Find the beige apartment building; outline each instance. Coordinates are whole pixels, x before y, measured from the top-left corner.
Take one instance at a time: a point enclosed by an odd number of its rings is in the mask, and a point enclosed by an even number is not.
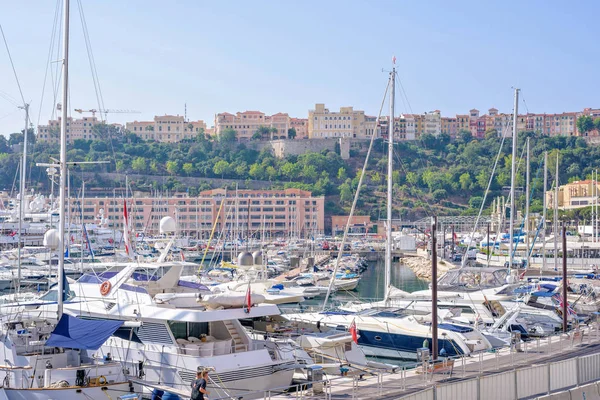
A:
[[[201,192],[198,197],[190,197],[186,194],[179,194],[168,197],[147,196],[142,193],[136,193],[132,199],[128,199],[128,208],[132,225],[136,232],[143,232],[156,235],[159,231],[159,221],[166,216],[172,216],[178,223],[179,232],[185,236],[208,238],[216,220],[215,235],[226,235],[236,229],[247,232],[249,226],[252,235],[256,237],[263,232],[270,237],[293,236],[304,236],[324,233],[324,197],[314,197],[310,192],[297,189],[273,190],[241,190],[228,192],[224,189],[216,189]],[[120,229],[123,227],[123,211],[124,199],[111,197],[86,198],[82,207],[84,222],[95,222],[101,214],[108,218],[110,226]],[[78,206],[71,206],[73,215],[81,215]]]
[[[165,116],[155,116],[153,121],[136,121],[126,123],[126,129],[145,140],[154,140],[160,142],[173,143],[188,139],[192,139],[201,132],[205,131],[207,127],[204,121],[186,121],[183,116],[163,115]]]
[[[367,133],[366,117],[364,111],[354,110],[353,107],[341,107],[339,112],[331,112],[326,108],[324,104],[316,104],[314,109],[309,110],[308,121],[308,135],[310,139],[337,138],[358,138],[365,139],[370,137]],[[369,124],[368,129],[376,129],[373,124]]]
[[[72,117],[68,117],[67,122],[67,130],[66,134],[68,143],[73,143],[74,140],[79,139],[91,140],[96,138],[93,128],[96,125],[101,123],[96,117],[92,116],[93,117],[83,117],[80,119],[73,119]],[[48,125],[39,125],[37,138],[39,140],[59,143],[61,119],[60,117],[56,120],[49,120]]]
[[[559,186],[558,197],[558,208],[562,210],[580,208],[590,206],[596,202],[597,202],[600,195],[600,186],[598,181],[588,180],[584,180],[582,181],[575,181],[565,185]],[[554,208],[554,190],[546,191],[546,203],[549,208]]]
[[[307,124],[305,119],[294,118],[290,118],[287,113],[279,113],[269,116],[262,112],[258,111],[246,111],[244,112],[238,112],[234,115],[226,112],[217,114],[215,118],[215,133],[218,137],[225,129],[233,129],[236,133],[237,141],[250,141],[258,130],[262,127],[266,127],[271,130],[267,136],[259,138],[262,140],[267,140],[288,139],[288,130],[293,127],[296,129],[297,134],[296,139],[307,138]]]

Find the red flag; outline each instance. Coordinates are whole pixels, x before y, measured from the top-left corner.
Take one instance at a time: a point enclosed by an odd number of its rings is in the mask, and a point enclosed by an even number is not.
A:
[[[180,252],[181,261],[185,262],[185,256],[183,251]]]
[[[245,313],[249,313],[252,305],[251,294],[251,290],[250,283],[249,281],[246,295],[246,305],[247,307],[245,311],[247,312]]]
[[[394,55],[392,59],[394,66],[396,63],[396,56]]]
[[[349,332],[351,333],[352,339],[357,345],[358,343],[358,331],[355,323],[355,319],[353,319],[353,320],[349,327]]]
[[[123,231],[125,248],[127,256],[131,257],[132,253],[132,250],[129,235],[128,213],[126,200],[124,200],[124,212],[123,210],[124,222]]]
[[[453,240],[456,244],[457,240],[457,235],[454,231],[453,236]]]

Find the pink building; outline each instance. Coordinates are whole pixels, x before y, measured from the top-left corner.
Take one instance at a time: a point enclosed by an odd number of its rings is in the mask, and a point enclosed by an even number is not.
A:
[[[128,200],[128,208],[132,225],[136,232],[144,232],[149,235],[158,233],[160,220],[167,215],[176,219],[180,233],[187,236],[208,238],[216,219],[216,234],[222,232],[226,235],[236,229],[246,233],[249,227],[255,237],[263,232],[271,237],[292,235],[305,236],[324,232],[324,197],[313,197],[310,192],[297,189],[273,190],[240,190],[236,192],[223,189],[215,189],[201,192],[198,197],[189,197],[185,192],[168,197],[145,197],[140,193],[136,193],[133,198]],[[102,214],[109,219],[109,225],[118,229],[123,228],[123,198],[99,197],[86,199],[82,208],[84,221],[92,223]],[[75,215],[80,215],[79,206],[72,205],[71,212]],[[225,200],[222,208],[220,204]]]

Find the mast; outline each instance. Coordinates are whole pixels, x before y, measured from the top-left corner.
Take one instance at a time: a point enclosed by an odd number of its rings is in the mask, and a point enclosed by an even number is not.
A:
[[[555,183],[554,204],[553,209],[554,207],[554,255],[555,271],[559,270],[558,269],[558,197],[559,187],[558,189],[559,181],[559,154],[557,150],[556,164]]]
[[[388,299],[391,282],[392,252],[392,200],[393,182],[392,178],[393,168],[393,154],[394,132],[395,85],[395,56],[393,59],[393,67],[390,76],[391,81],[390,102],[390,110],[388,136],[388,161],[387,184],[387,213],[386,236],[385,276],[384,300]]]
[[[518,108],[518,97],[519,89],[515,88],[514,101],[512,144],[511,186],[511,204],[509,228],[509,236],[510,240],[509,249],[509,274],[511,271],[513,266],[514,254],[514,222],[516,210],[516,199],[515,192],[516,170],[517,146],[517,130]]]
[[[23,244],[22,241],[22,222],[24,218],[24,210],[26,182],[26,172],[28,131],[29,109],[29,104],[25,103],[23,107],[25,111],[25,124],[23,144],[23,155],[21,164],[20,189],[19,215],[18,230],[18,265],[17,272],[16,293],[20,292],[21,274],[22,274],[21,267],[21,249]]]
[[[543,237],[542,256],[542,272],[546,267],[546,240],[547,218],[547,196],[546,198],[547,188],[548,173],[547,164],[547,150],[544,153],[544,187],[543,210],[543,217],[542,215],[543,226],[542,230],[543,232],[542,239]]]
[[[67,175],[66,142],[67,130],[68,88],[68,63],[69,41],[69,0],[64,0],[63,53],[62,86],[62,102],[61,115],[62,113],[60,140],[60,174],[59,197],[59,220],[58,273],[58,303],[57,316],[59,320],[63,312],[63,302],[64,282],[63,278],[64,270],[64,258],[65,222],[65,192]]]
[[[526,268],[529,268],[530,256],[530,248],[529,225],[529,219],[530,197],[530,138],[527,138],[526,147],[527,145],[526,170],[526,200],[525,221],[526,243]]]

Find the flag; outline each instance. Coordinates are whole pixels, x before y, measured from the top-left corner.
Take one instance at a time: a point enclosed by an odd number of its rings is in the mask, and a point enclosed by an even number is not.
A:
[[[250,282],[248,282],[248,286],[246,294],[246,307],[245,312],[248,313],[249,313],[252,305],[251,295],[251,291]]]
[[[395,65],[396,63],[396,59],[395,54],[392,59],[393,64]]]
[[[125,246],[125,248],[127,256],[131,257],[132,255],[132,251],[131,244],[129,236],[129,230],[128,217],[127,204],[125,199],[124,201],[124,207],[123,212],[124,222],[123,231],[123,235]]]
[[[358,343],[358,331],[355,323],[355,319],[353,319],[353,320],[349,327],[349,332],[351,333],[352,339],[357,345]]]
[[[180,255],[182,263],[183,262],[185,262],[185,256],[183,251],[180,251]]]
[[[457,236],[456,232],[453,232],[453,240],[456,244],[457,240]]]
[[[563,306],[563,298],[561,293],[557,293],[557,294],[553,296],[553,300],[554,298],[558,303],[559,308],[562,310]],[[575,311],[570,305],[567,300],[567,315],[574,316],[576,316],[577,315]]]

